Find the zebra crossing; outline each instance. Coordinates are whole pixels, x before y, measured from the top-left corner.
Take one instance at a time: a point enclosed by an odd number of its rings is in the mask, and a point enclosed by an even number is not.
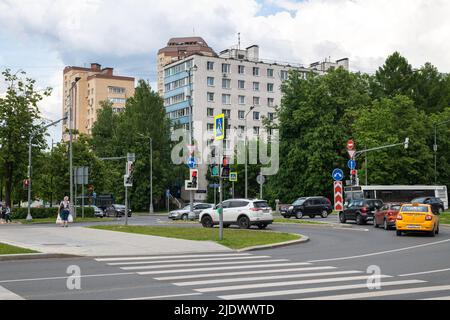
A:
[[[423,280],[400,277],[392,275],[382,274],[375,279],[373,274],[367,274],[365,270],[346,269],[330,265],[320,265],[309,262],[298,262],[288,259],[274,258],[268,255],[256,255],[248,253],[215,253],[211,254],[190,254],[135,257],[97,258],[96,261],[128,271],[180,289],[179,297],[202,296],[206,299],[241,300],[251,299],[306,300],[341,300],[364,299],[404,299],[405,295],[419,299],[450,300],[450,285],[432,285]],[[378,279],[381,283],[381,289],[370,289],[368,285]],[[155,296],[138,298],[143,300],[164,298],[167,296]],[[187,294],[186,289],[192,290]]]

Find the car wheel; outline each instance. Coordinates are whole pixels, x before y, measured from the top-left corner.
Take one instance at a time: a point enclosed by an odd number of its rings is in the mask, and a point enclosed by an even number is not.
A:
[[[181,218],[183,221],[188,221],[188,215],[187,214],[183,214]]]
[[[250,222],[249,218],[245,216],[241,216],[238,220],[238,226],[242,229],[249,229],[250,227]]]
[[[363,219],[361,215],[359,213],[356,218],[356,224],[358,225],[362,225],[363,223]]]
[[[258,228],[262,230],[266,228],[267,226],[267,224],[261,224],[257,226],[259,227]]]
[[[309,215],[310,220],[311,219],[314,219],[315,217],[315,215]]]
[[[299,211],[295,213],[296,218],[298,219],[302,219],[303,217],[303,213],[300,211]]]
[[[389,226],[386,219],[384,221],[384,230],[388,231],[389,230]]]
[[[224,224],[223,226],[224,228],[228,228],[231,226],[228,224]]]
[[[328,212],[325,210],[323,210],[321,214],[321,217],[325,219],[326,218],[328,217]]]
[[[211,217],[209,216],[203,216],[201,220],[202,226],[206,228],[212,228],[213,226],[213,221]]]
[[[340,223],[341,223],[345,224],[346,222],[345,214],[342,212],[339,213],[339,217]]]
[[[434,231],[429,232],[429,236],[431,237],[435,237],[436,233],[436,230],[432,230]]]
[[[398,236],[402,236],[402,231],[398,230],[396,232],[397,237]]]

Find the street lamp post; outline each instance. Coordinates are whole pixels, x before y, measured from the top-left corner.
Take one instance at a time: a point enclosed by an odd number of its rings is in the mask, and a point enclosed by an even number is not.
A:
[[[245,128],[244,137],[245,157],[245,199],[248,199],[248,161],[247,142],[247,133],[248,135],[247,126],[247,117],[252,110],[254,110],[255,106],[254,105],[250,107],[250,109],[245,116]]]
[[[198,69],[196,65],[194,65],[188,69],[189,94],[189,99],[188,97],[189,105],[189,141],[190,147],[193,152],[195,152],[193,146],[193,111],[192,98],[193,100],[192,93],[193,93],[192,86],[192,74]],[[190,212],[193,212],[193,191],[191,190],[189,191],[190,201]]]
[[[73,197],[73,113],[73,90],[75,87],[77,83],[77,82],[82,79],[80,77],[76,77],[74,82],[72,84],[69,94],[70,98],[69,121],[69,161],[70,183],[70,211],[73,217],[76,217],[76,212],[73,211],[73,204],[74,206]]]
[[[434,123],[434,144],[433,148],[434,152],[434,162],[435,180],[435,186],[437,183],[437,152],[438,148],[437,141],[437,127],[440,125],[447,124],[445,123],[450,123],[450,120],[447,120],[445,121]]]
[[[148,138],[149,139],[150,153],[150,199],[149,210],[149,214],[153,214],[154,213],[153,200],[153,141],[152,137],[146,136],[142,134],[140,134],[138,135],[144,138]]]
[[[29,182],[28,187],[28,205],[27,216],[26,220],[29,221],[33,220],[31,213],[31,201],[32,179],[32,141],[39,131],[36,131],[31,133],[29,138],[28,155],[28,178]],[[62,121],[68,118],[64,117],[45,126],[41,128],[41,130],[45,130],[47,128],[57,124]]]

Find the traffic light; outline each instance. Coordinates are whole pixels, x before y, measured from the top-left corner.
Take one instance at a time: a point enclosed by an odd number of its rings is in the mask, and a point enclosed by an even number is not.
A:
[[[24,190],[28,190],[29,186],[29,179],[24,179],[23,182],[23,188]]]
[[[198,190],[198,169],[191,169],[190,172],[190,179],[185,182],[185,189],[188,191]]]
[[[352,176],[356,176],[356,170],[352,169],[354,170],[351,170],[351,174]]]
[[[221,173],[222,178],[224,178],[228,179],[230,175],[230,171],[229,158],[227,157],[223,157],[222,164],[222,175]]]
[[[212,164],[210,165],[211,175],[213,177],[218,177],[219,175],[219,169],[217,164]]]

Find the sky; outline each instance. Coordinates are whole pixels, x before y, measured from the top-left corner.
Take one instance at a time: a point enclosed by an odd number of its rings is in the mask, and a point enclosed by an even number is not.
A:
[[[350,59],[350,70],[373,73],[381,66],[388,55],[398,50],[416,69],[429,61],[442,72],[450,72],[450,40],[450,0],[226,0],[161,0],[0,0],[0,69],[25,70],[29,76],[37,80],[38,88],[53,87],[53,94],[41,102],[40,108],[44,118],[55,120],[61,118],[62,88],[62,71],[67,65],[86,66],[95,61],[106,67],[114,67],[115,73],[147,80],[156,90],[156,52],[165,45],[170,37],[200,35],[216,52],[237,45],[237,33],[241,33],[241,47],[259,44],[261,58],[295,63],[308,64],[328,58],[335,60],[346,57]],[[61,127],[50,128],[50,140],[61,140]],[[0,80],[0,97],[6,87]]]

